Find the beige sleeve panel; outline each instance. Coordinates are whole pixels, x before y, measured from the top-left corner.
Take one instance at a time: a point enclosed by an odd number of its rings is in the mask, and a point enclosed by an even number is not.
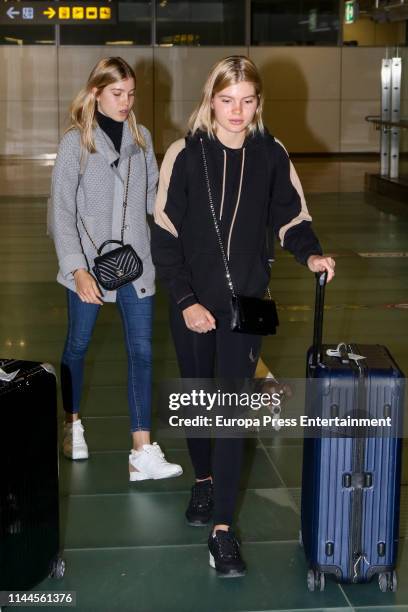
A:
[[[167,200],[168,190],[175,161],[180,152],[185,148],[185,139],[183,138],[171,144],[166,153],[163,160],[160,171],[159,183],[154,210],[154,217],[155,223],[170,233],[177,238],[178,236],[178,232],[165,212],[165,208]]]
[[[281,245],[283,248],[285,235],[288,230],[304,221],[312,222],[312,218],[309,213],[307,207],[302,186],[301,185],[300,180],[294,167],[291,161],[289,159],[290,167],[290,180],[294,188],[298,194],[300,199],[301,205],[301,210],[299,214],[295,217],[287,224],[279,229],[279,237]],[[279,140],[275,138],[275,140],[285,151],[289,158],[289,155],[285,147]]]

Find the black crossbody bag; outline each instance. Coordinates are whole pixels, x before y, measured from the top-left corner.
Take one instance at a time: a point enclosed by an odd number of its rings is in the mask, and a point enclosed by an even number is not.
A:
[[[129,161],[123,206],[121,236],[121,240],[107,240],[98,248],[95,244],[90,235],[81,216],[79,216],[85,231],[89,239],[97,252],[97,256],[94,260],[94,265],[92,269],[98,282],[104,289],[112,291],[117,289],[139,278],[143,272],[143,263],[131,245],[123,243],[126,214],[131,160],[129,156]],[[103,249],[110,244],[119,244],[119,247],[104,254],[102,254]]]
[[[269,299],[264,299],[260,298],[237,295],[235,291],[230,272],[227,259],[221,237],[213,202],[209,179],[207,163],[203,141],[200,138],[204,169],[210,207],[216,233],[226,273],[226,281],[231,294],[230,308],[231,316],[230,329],[235,332],[259,335],[271,335],[276,334],[276,328],[279,324],[276,306],[270,295],[269,286],[267,289]]]

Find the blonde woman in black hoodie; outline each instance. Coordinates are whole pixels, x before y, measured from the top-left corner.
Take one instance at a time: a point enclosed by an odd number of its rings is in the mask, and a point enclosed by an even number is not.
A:
[[[313,230],[299,179],[283,145],[267,132],[262,120],[263,93],[260,75],[254,63],[246,57],[232,56],[219,61],[212,69],[205,84],[201,101],[190,119],[188,136],[175,142],[169,147],[162,164],[156,206],[152,245],[153,260],[159,277],[168,289],[171,300],[170,322],[182,378],[253,378],[260,351],[261,335],[233,333],[230,328],[230,292],[210,207],[204,165],[205,155],[211,192],[222,241],[236,293],[247,296],[263,297],[269,282],[268,256],[266,246],[266,227],[271,225],[283,248],[288,250],[313,272],[327,270],[329,282],[334,276],[334,259],[324,256]],[[220,576],[243,576],[247,570],[237,540],[231,528],[239,484],[244,440],[240,438],[216,438],[212,458],[210,438],[187,439],[196,479],[185,517],[190,525],[206,525],[212,519],[214,524],[209,537],[210,564]]]

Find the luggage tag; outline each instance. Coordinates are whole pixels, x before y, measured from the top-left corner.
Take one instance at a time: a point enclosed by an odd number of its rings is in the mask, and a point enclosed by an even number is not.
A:
[[[331,357],[337,357],[341,358],[342,363],[347,364],[351,359],[357,363],[362,360],[367,358],[364,356],[348,352],[347,345],[344,343],[339,343],[336,349],[327,349],[326,354]]]
[[[0,381],[5,382],[11,382],[17,375],[19,371],[19,370],[9,373],[6,373],[1,367],[0,369]]]
[[[358,576],[358,566],[360,562],[361,561],[362,561],[369,566],[371,565],[367,559],[365,554],[360,554],[356,560],[356,561],[353,566],[354,575],[353,576],[353,581],[357,580]]]

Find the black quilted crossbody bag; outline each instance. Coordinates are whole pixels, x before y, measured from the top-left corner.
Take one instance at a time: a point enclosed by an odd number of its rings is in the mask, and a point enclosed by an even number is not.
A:
[[[107,240],[98,248],[95,244],[90,235],[81,216],[80,218],[85,231],[89,239],[97,252],[97,256],[94,261],[93,271],[98,282],[104,289],[112,291],[117,289],[139,278],[143,272],[143,263],[131,245],[123,243],[127,204],[131,161],[131,156],[129,160],[123,207],[121,235],[121,240]],[[104,254],[102,254],[103,249],[110,244],[117,244],[121,246]]]

